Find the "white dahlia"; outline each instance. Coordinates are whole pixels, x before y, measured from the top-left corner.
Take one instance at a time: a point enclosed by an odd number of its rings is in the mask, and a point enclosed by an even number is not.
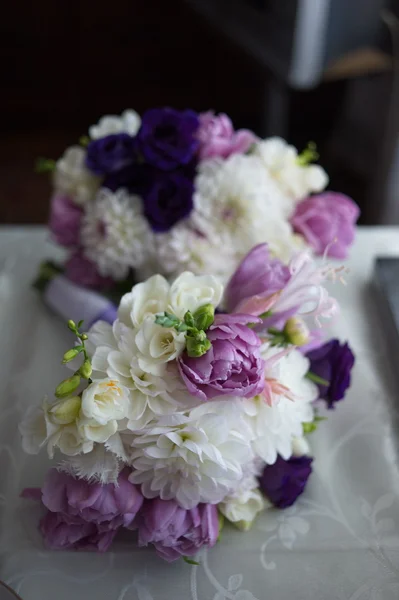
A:
[[[123,189],[119,189],[114,193],[103,187],[98,193],[94,201],[87,205],[81,232],[81,238],[84,249],[85,255],[96,264],[99,272],[103,276],[110,276],[114,279],[120,280],[126,277],[130,268],[140,266],[145,260],[151,244],[151,232],[147,221],[143,215],[141,199],[137,196],[130,195]]]
[[[250,434],[242,417],[242,413],[234,403],[226,410],[225,402],[216,401],[209,404],[210,412],[203,405],[194,409],[186,415],[178,414],[163,418],[134,438],[131,462],[133,469],[130,479],[133,483],[140,484],[143,495],[147,498],[160,497],[165,500],[175,499],[184,509],[191,509],[201,502],[216,504],[237,488],[242,478],[243,468],[253,457],[250,444]]]
[[[53,176],[53,180],[56,190],[67,195],[77,204],[81,205],[86,203],[93,199],[100,185],[101,179],[90,172],[85,165],[86,153],[85,149],[79,146],[73,146],[68,148],[57,162]]]
[[[141,119],[137,112],[133,110],[125,110],[120,116],[114,115],[106,115],[102,117],[96,125],[92,125],[89,129],[89,137],[93,140],[105,137],[113,134],[126,133],[132,136],[136,136],[141,124]]]

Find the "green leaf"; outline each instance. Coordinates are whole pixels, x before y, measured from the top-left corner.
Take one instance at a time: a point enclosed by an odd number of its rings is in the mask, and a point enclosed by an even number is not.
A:
[[[86,135],[84,135],[79,138],[79,144],[84,147],[86,147],[88,146],[90,142],[90,138]]]
[[[84,320],[82,319],[78,322],[77,327],[79,330],[82,326],[84,322]]]
[[[200,565],[200,563],[194,560],[189,558],[189,557],[184,556],[182,557],[185,563],[186,562],[188,564],[198,566]]]
[[[43,157],[39,157],[36,161],[35,166],[35,171],[40,174],[45,173],[50,173],[54,171],[55,169],[56,163],[55,161],[51,159],[47,159]]]
[[[330,382],[320,377],[314,373],[313,373],[310,371],[309,370],[305,377],[317,384],[321,385],[328,386]]]
[[[180,334],[180,332],[184,332],[188,330],[188,326],[184,323],[180,323],[177,327],[176,325],[176,329]]]
[[[317,425],[314,421],[312,422],[302,423],[303,432],[305,435],[313,432],[317,429]]]

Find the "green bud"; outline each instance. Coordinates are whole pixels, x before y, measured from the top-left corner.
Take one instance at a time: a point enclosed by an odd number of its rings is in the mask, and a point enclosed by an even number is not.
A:
[[[62,363],[65,364],[69,362],[75,358],[80,352],[81,350],[77,348],[74,348],[69,350],[64,353]]]
[[[89,359],[86,359],[81,366],[79,370],[79,374],[85,379],[89,379],[92,373],[92,367],[91,363]]]
[[[210,327],[214,321],[214,317],[215,311],[213,304],[206,304],[198,308],[194,313],[194,319],[195,325],[198,329],[206,331]]]
[[[300,319],[293,317],[288,319],[285,325],[284,329],[284,333],[286,336],[288,342],[294,345],[299,347],[305,345],[309,340],[309,331],[305,323]]]
[[[55,396],[58,398],[64,398],[68,396],[74,392],[78,387],[80,383],[81,379],[80,375],[76,374],[62,381],[57,387],[55,391]]]
[[[184,316],[184,322],[187,326],[192,327],[196,326],[195,325],[194,318],[191,312],[192,311],[187,311]]]
[[[198,340],[196,335],[192,337],[187,335],[186,342],[186,347],[187,353],[189,357],[199,357],[203,355],[211,348],[211,344],[210,340],[206,338],[202,341]],[[204,332],[199,332],[204,334]]]
[[[81,398],[78,396],[73,396],[73,397],[61,400],[55,404],[49,409],[49,413],[52,421],[57,424],[64,425],[71,423],[75,421],[79,415],[81,406]]]
[[[88,335],[85,333],[84,333],[80,336],[81,340],[86,341],[88,339]]]
[[[73,332],[77,331],[76,330],[76,325],[74,321],[73,320],[69,320],[67,324],[69,329]]]

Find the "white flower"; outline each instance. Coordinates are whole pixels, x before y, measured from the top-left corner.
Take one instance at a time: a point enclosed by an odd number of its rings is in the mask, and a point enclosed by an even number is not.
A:
[[[108,136],[112,134],[126,133],[132,136],[136,136],[141,124],[141,119],[137,112],[133,110],[125,110],[121,116],[113,115],[107,115],[102,117],[99,121],[97,125],[90,126],[89,131],[89,135],[92,140],[94,140]]]
[[[92,419],[85,417],[81,417],[77,423],[77,431],[80,438],[86,441],[91,442],[105,443],[112,436],[117,432],[118,424],[116,420],[110,420],[104,425],[99,423],[96,419]]]
[[[165,278],[158,274],[151,277],[145,281],[134,286],[131,292],[124,295],[121,300],[118,311],[118,318],[125,324],[130,327],[137,327],[141,325],[147,316],[152,316],[155,320],[155,315],[167,310],[169,302],[169,291],[170,287]]]
[[[292,442],[294,437],[302,437],[302,423],[312,421],[314,415],[311,403],[317,398],[317,386],[305,377],[309,367],[309,360],[301,354],[299,350],[294,349],[280,358],[278,362],[269,367],[266,362],[281,351],[277,348],[269,347],[265,344],[261,349],[262,356],[266,361],[265,380],[273,391],[271,405],[267,402],[267,398],[263,394],[250,399],[243,399],[242,404],[253,432],[254,439],[252,443],[255,454],[260,457],[268,464],[273,464],[276,460],[278,454],[287,460],[292,454]]]
[[[93,175],[85,166],[86,150],[79,146],[72,146],[66,150],[62,157],[57,161],[53,177],[54,185],[57,191],[67,194],[77,204],[81,205],[86,203],[92,199],[98,190],[101,181],[99,177]]]
[[[248,432],[237,404],[227,407],[224,402],[215,401],[208,406],[201,406],[192,410],[187,416],[179,414],[164,418],[135,437],[133,442],[132,465],[134,469],[130,477],[131,481],[141,485],[143,495],[148,498],[160,496],[164,500],[175,499],[183,508],[191,509],[201,502],[219,503],[228,493],[232,493],[242,479],[243,466],[253,458],[248,437]]]
[[[19,430],[22,437],[22,446],[24,451],[29,454],[38,454],[40,450],[44,445],[49,437],[58,431],[58,426],[53,424],[46,418],[44,409],[43,407],[48,405],[44,402],[42,407],[30,407],[19,425]]]
[[[52,457],[54,452],[54,448],[58,447],[62,453],[68,456],[74,456],[83,453],[91,452],[93,448],[93,441],[82,435],[75,423],[60,427],[60,428],[56,435],[51,437],[48,443],[48,452],[50,457]]]
[[[328,177],[326,173],[320,166],[311,164],[302,166],[298,161],[298,153],[295,147],[288,144],[282,138],[276,137],[272,137],[257,143],[254,149],[254,154],[260,158],[269,173],[277,183],[283,193],[289,197],[294,201],[298,201],[309,195],[310,193],[322,191],[326,186],[328,182]],[[291,207],[287,204],[288,210],[287,217],[295,206],[292,202]]]
[[[194,313],[197,309],[206,304],[211,304],[216,308],[220,302],[223,295],[223,286],[217,278],[211,275],[205,275],[199,276],[189,272],[183,272],[172,284],[170,290],[170,311],[178,317],[182,319],[188,310]]]
[[[129,402],[128,391],[116,381],[112,379],[105,379],[96,383],[92,383],[83,391],[82,398],[82,412],[85,417],[96,420],[101,425],[105,425],[113,420],[117,421],[126,418],[128,413]]]
[[[221,503],[218,506],[218,510],[231,522],[238,528],[243,531],[248,531],[252,525],[258,513],[259,513],[269,506],[267,502],[258,488],[254,487],[255,488],[244,491],[239,495],[228,497]]]
[[[166,328],[156,324],[154,318],[151,316],[145,319],[135,335],[135,342],[137,349],[138,366],[145,372],[160,376],[164,373],[166,367],[166,363],[175,360],[183,351],[185,347],[185,332],[178,333],[174,328]]]
[[[96,263],[99,273],[103,276],[109,276],[117,280],[123,279],[127,276],[129,269],[136,267],[143,263],[151,245],[151,232],[147,221],[142,213],[142,205],[139,197],[130,195],[123,189],[119,189],[114,193],[103,187],[96,196],[95,201],[86,206],[86,210],[82,225],[81,236],[85,254],[91,260]]]
[[[292,455],[298,457],[300,457],[306,455],[310,455],[310,447],[307,439],[303,436],[299,437],[294,437],[292,441]]]

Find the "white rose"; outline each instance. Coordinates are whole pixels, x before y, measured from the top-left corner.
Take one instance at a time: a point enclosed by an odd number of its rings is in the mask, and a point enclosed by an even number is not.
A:
[[[168,309],[169,293],[170,286],[165,278],[157,274],[142,283],[135,285],[130,293],[124,295],[121,300],[118,312],[118,316],[121,321],[128,326],[132,327],[132,323],[136,327],[141,325],[147,316],[153,316],[154,320],[156,314],[163,312]]]
[[[77,204],[81,205],[92,199],[100,186],[100,178],[93,175],[85,166],[86,150],[79,146],[72,146],[66,150],[62,157],[57,161],[53,177],[55,188],[71,197]]]
[[[310,447],[308,442],[306,438],[304,437],[294,437],[292,440],[292,455],[296,457],[300,457],[306,455],[310,455]]]
[[[125,110],[121,116],[113,115],[105,115],[99,120],[98,124],[94,125],[89,128],[89,135],[92,140],[94,140],[114,134],[122,133],[126,133],[132,136],[136,136],[141,124],[141,119],[137,112],[133,110]]]
[[[249,530],[253,523],[258,513],[264,510],[266,507],[271,506],[265,499],[259,489],[253,489],[242,492],[243,493],[236,497],[225,498],[225,501],[218,505],[219,511],[231,522],[238,528],[243,531]]]
[[[197,276],[190,272],[186,271],[181,274],[173,283],[170,290],[170,306],[171,312],[180,318],[183,318],[185,313],[189,310],[193,312],[200,307],[206,304],[211,304],[216,308],[220,302],[223,294],[223,286],[216,277],[209,275],[205,275]]]
[[[79,420],[77,424],[79,435],[85,440],[91,442],[105,443],[108,439],[116,433],[118,428],[118,424],[116,420],[108,421],[104,426],[94,419],[82,417]]]
[[[120,420],[127,416],[129,403],[129,391],[116,381],[111,379],[106,379],[99,382],[91,383],[84,391],[82,395],[82,412],[85,417],[95,420],[100,425],[105,425],[110,422]]]
[[[155,317],[151,316],[146,318],[136,333],[135,340],[138,352],[137,358],[139,366],[143,371],[160,376],[164,373],[167,363],[176,359],[183,351],[185,347],[185,333],[178,333],[174,328],[165,328],[155,323]]]

